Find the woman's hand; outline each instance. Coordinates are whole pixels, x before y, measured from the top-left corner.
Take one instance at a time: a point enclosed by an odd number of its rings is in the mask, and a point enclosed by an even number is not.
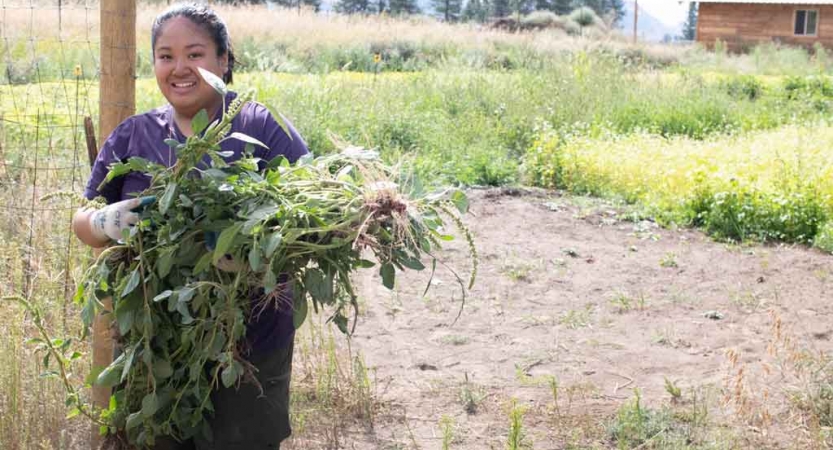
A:
[[[155,197],[151,196],[119,201],[98,210],[81,209],[77,212],[73,219],[73,227],[76,234],[83,242],[94,247],[101,247],[105,245],[111,240],[121,239],[123,231],[128,230],[138,222],[139,218],[137,211],[155,201]]]

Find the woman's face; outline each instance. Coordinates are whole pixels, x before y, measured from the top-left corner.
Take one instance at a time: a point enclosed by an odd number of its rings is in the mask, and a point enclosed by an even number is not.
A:
[[[162,27],[156,40],[154,50],[154,71],[160,90],[179,115],[191,118],[202,109],[207,109],[210,114],[222,104],[222,98],[213,88],[202,79],[197,69],[199,67],[209,71],[221,78],[228,69],[228,55],[217,56],[217,46],[206,31],[186,17],[176,17],[167,21]]]

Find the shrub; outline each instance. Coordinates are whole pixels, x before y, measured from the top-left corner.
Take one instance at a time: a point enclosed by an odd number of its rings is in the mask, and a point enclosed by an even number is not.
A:
[[[588,7],[581,7],[574,10],[569,14],[569,18],[578,24],[583,27],[587,27],[592,26],[603,23],[599,17],[594,10]]]
[[[527,29],[540,29],[554,27],[562,28],[566,20],[563,18],[549,11],[534,11],[521,19],[521,27]]]
[[[732,77],[726,80],[721,81],[721,87],[731,96],[738,99],[755,100],[762,96],[764,92],[764,87],[757,77],[749,75],[740,75],[742,76]]]
[[[833,221],[829,221],[821,226],[812,244],[817,248],[823,251],[833,254]]]

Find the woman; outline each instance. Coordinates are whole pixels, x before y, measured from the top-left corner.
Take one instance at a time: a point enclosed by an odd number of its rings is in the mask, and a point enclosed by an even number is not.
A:
[[[149,186],[150,178],[137,172],[115,179],[98,189],[112,163],[136,156],[171,167],[177,158],[164,140],[173,138],[182,142],[192,134],[191,119],[203,108],[214,118],[220,117],[224,99],[199,75],[198,68],[210,71],[228,83],[232,81],[234,58],[226,26],[214,11],[202,4],[175,5],[157,17],[152,28],[153,66],[159,89],[170,104],[146,113],[128,118],[115,129],[104,144],[93,168],[85,193],[86,198],[104,197],[109,205],[99,210],[81,209],[73,217],[73,229],[81,241],[95,248],[105,247],[111,240],[118,240],[139,218],[132,210],[143,202],[135,196]],[[246,339],[251,351],[248,360],[258,368],[256,375],[264,390],[263,395],[254,384],[244,384],[238,389],[221,388],[211,396],[215,411],[210,421],[214,442],[177,442],[166,438],[157,444],[156,449],[277,449],[290,432],[288,411],[290,379],[294,334],[291,307],[280,309],[265,311],[248,320]],[[253,137],[267,145],[268,149],[256,148],[254,156],[261,158],[263,163],[279,155],[294,161],[308,152],[306,144],[288,122],[289,137],[268,110],[260,104],[249,103],[233,121],[231,132],[239,132]],[[242,157],[245,143],[230,138],[222,143],[223,150],[234,152],[227,162]],[[236,95],[230,92],[224,100],[227,106]]]

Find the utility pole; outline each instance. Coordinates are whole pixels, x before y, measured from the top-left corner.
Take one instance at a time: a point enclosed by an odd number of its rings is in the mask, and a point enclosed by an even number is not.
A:
[[[638,0],[634,0],[634,12],[633,33],[633,42],[637,44],[638,32]]]

